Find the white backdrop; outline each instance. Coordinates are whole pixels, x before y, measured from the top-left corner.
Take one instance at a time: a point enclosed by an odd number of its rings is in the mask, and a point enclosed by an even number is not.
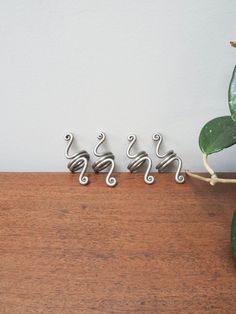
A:
[[[68,131],[74,132],[79,142],[79,147],[91,152],[97,142],[96,135],[99,130],[106,131],[108,138],[108,148],[116,154],[117,171],[125,171],[128,160],[125,155],[128,133],[136,133],[139,138],[139,147],[148,151],[156,163],[154,155],[154,145],[151,138],[154,131],[160,131],[165,137],[164,149],[174,148],[183,159],[184,167],[196,171],[202,171],[201,153],[198,144],[198,134],[204,123],[212,118],[229,113],[227,102],[227,92],[229,82],[236,58],[236,49],[230,48],[229,41],[236,38],[236,28],[235,19],[236,3],[232,0],[171,0],[167,1],[155,0],[29,0],[0,0],[0,104],[1,108],[0,129],[0,171],[66,171],[64,134]],[[217,170],[226,171],[236,170],[235,154],[236,148],[234,147],[214,156],[210,160]]]

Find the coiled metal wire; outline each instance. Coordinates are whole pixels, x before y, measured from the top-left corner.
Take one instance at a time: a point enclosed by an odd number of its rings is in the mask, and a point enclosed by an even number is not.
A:
[[[130,151],[132,147],[136,141],[136,135],[133,134],[128,136],[128,141],[130,141],[131,142],[127,149],[127,154],[128,158],[133,159],[128,165],[128,169],[131,173],[134,172],[135,172],[147,162],[148,162],[148,165],[146,171],[144,175],[144,179],[145,183],[150,184],[151,184],[154,182],[154,178],[150,173],[152,165],[152,162],[150,158],[146,152],[144,151],[140,151],[139,153],[135,154],[131,154]]]
[[[100,132],[97,137],[99,141],[97,145],[95,146],[94,151],[94,155],[98,157],[99,157],[99,159],[93,163],[92,167],[95,173],[97,173],[101,172],[110,166],[110,168],[106,177],[106,184],[110,187],[114,187],[117,183],[117,179],[111,176],[115,166],[115,161],[114,163],[115,156],[110,152],[104,153],[100,153],[99,154],[98,149],[103,142],[105,141],[106,137],[105,133],[101,132]]]
[[[79,181],[81,185],[86,185],[90,182],[89,181],[88,177],[84,175],[87,169],[88,163],[88,162],[90,158],[89,154],[84,150],[81,151],[72,155],[69,154],[69,151],[74,140],[74,136],[72,133],[68,133],[67,135],[66,133],[65,139],[68,143],[68,144],[65,150],[65,157],[70,160],[67,166],[69,170],[73,173],[78,171],[82,169],[79,176]]]
[[[160,172],[164,172],[167,167],[171,164],[176,161],[178,164],[177,170],[175,176],[175,181],[178,183],[183,183],[186,181],[185,180],[184,176],[180,174],[182,167],[182,161],[173,150],[171,150],[162,155],[160,152],[160,148],[163,138],[161,134],[159,133],[157,133],[153,135],[153,140],[157,142],[156,151],[157,158],[158,157],[164,160],[162,160],[157,164],[156,169]]]

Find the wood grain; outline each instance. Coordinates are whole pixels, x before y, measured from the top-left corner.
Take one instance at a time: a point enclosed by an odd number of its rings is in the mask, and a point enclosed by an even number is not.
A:
[[[64,173],[0,173],[0,313],[128,313],[236,313],[236,271],[230,248],[230,224],[233,211],[236,207],[236,185],[218,185],[213,187],[189,178],[184,185],[175,184],[172,173],[156,176],[157,183],[149,187],[142,182],[142,175],[117,174],[119,184],[115,189],[107,188],[104,183],[104,176],[90,174],[91,184],[87,187],[83,187],[78,184],[78,176]]]

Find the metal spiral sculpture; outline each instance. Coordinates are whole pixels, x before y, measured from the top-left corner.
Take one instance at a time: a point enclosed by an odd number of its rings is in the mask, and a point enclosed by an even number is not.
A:
[[[72,155],[69,154],[69,151],[74,140],[74,137],[72,133],[68,133],[65,137],[65,140],[69,142],[65,150],[65,157],[70,160],[67,166],[69,170],[73,173],[78,171],[82,169],[80,173],[79,180],[80,184],[82,185],[86,185],[90,182],[89,181],[88,177],[84,175],[87,169],[88,163],[88,162],[90,158],[89,154],[84,150],[81,151]]]
[[[92,167],[95,173],[98,173],[104,170],[110,166],[110,169],[106,177],[106,184],[110,187],[114,187],[117,183],[117,179],[111,176],[115,166],[115,162],[114,161],[115,157],[114,157],[113,153],[109,152],[105,153],[100,153],[99,154],[98,149],[103,142],[105,141],[106,137],[105,133],[101,132],[102,133],[99,133],[97,137],[99,140],[98,144],[95,146],[94,151],[94,155],[98,157],[99,157],[99,159],[93,163]]]
[[[127,149],[127,155],[130,159],[134,159],[128,164],[128,169],[131,173],[136,171],[141,167],[147,162],[148,162],[148,165],[146,171],[144,175],[144,179],[145,183],[150,184],[151,184],[154,182],[154,178],[150,173],[152,165],[152,162],[150,158],[146,152],[144,151],[140,151],[139,153],[135,154],[131,154],[130,151],[132,147],[136,141],[136,135],[129,135],[127,140],[131,142]]]
[[[175,177],[175,181],[178,183],[184,183],[185,181],[185,179],[183,175],[180,175],[180,174],[182,167],[182,161],[176,154],[172,149],[164,154],[160,154],[160,146],[162,142],[163,138],[161,134],[159,133],[157,133],[153,135],[153,140],[157,142],[156,150],[156,154],[159,158],[163,159],[156,167],[156,169],[160,172],[164,172],[165,168],[175,161],[179,162],[178,163],[178,166]]]

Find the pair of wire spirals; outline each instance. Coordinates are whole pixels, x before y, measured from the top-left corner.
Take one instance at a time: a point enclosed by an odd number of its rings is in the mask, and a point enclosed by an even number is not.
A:
[[[127,156],[131,159],[133,159],[129,164],[127,168],[131,173],[136,171],[140,168],[146,163],[148,164],[146,171],[144,175],[144,179],[145,183],[150,184],[154,183],[154,177],[150,173],[152,166],[152,161],[148,155],[145,151],[141,151],[136,154],[131,154],[130,151],[136,141],[136,135],[132,134],[133,135],[129,135],[128,140],[131,142],[127,149]],[[159,172],[163,172],[168,166],[175,162],[179,163],[178,164],[177,169],[175,176],[175,181],[178,183],[182,183],[185,181],[184,176],[180,174],[182,167],[182,161],[176,154],[172,149],[164,154],[160,154],[160,146],[162,142],[163,138],[160,133],[153,134],[153,140],[157,142],[156,153],[158,158],[163,159],[157,164],[156,168]]]
[[[89,180],[85,173],[87,169],[90,157],[87,151],[83,150],[76,154],[70,155],[69,151],[74,140],[74,137],[72,133],[68,133],[65,137],[65,140],[68,141],[68,144],[65,151],[65,157],[70,160],[67,166],[71,172],[76,172],[80,170],[79,180],[80,184],[85,185],[89,184]],[[99,153],[98,150],[100,146],[106,139],[105,133],[101,132],[98,136],[99,142],[94,148],[94,152],[95,156],[99,157],[99,159],[93,163],[92,167],[95,173],[101,172],[110,166],[110,168],[106,177],[106,184],[111,187],[115,186],[117,182],[115,178],[111,176],[115,166],[114,159],[115,159],[114,154],[110,152],[104,153]]]

